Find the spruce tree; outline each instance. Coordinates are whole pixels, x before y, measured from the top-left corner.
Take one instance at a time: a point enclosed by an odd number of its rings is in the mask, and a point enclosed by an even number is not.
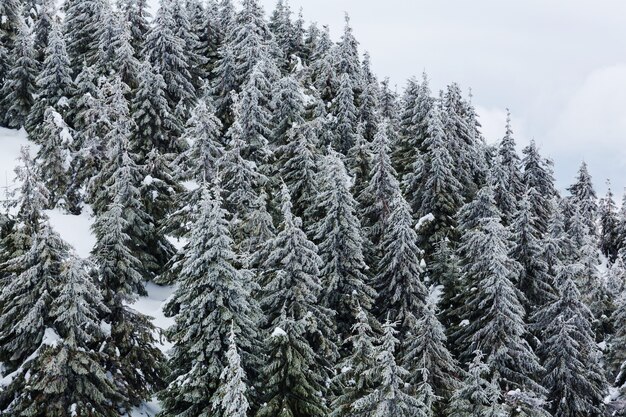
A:
[[[422,278],[423,270],[420,264],[421,252],[416,244],[417,236],[413,226],[413,221],[409,205],[399,193],[391,204],[393,208],[381,242],[380,248],[383,255],[377,267],[373,286],[378,293],[374,309],[380,320],[387,318],[398,323],[402,343],[401,352],[406,348],[406,343],[414,337],[419,337],[416,331],[417,322],[424,314],[426,299],[428,293]]]
[[[285,146],[288,142],[287,134],[291,128],[296,128],[304,123],[304,99],[300,90],[300,86],[293,75],[289,75],[282,78],[276,86],[272,95],[272,106],[273,111],[271,124],[273,128],[270,143],[275,147]]]
[[[573,204],[577,206],[592,236],[596,237],[596,229],[595,222],[598,210],[596,193],[593,187],[592,179],[588,171],[587,164],[582,162],[576,178],[576,182],[569,187],[568,190],[571,194],[571,200]]]
[[[334,117],[333,128],[333,147],[346,156],[353,145],[354,145],[358,120],[358,115],[355,103],[353,82],[348,73],[342,73],[340,77],[339,88],[337,95],[332,103],[331,112]]]
[[[103,303],[100,291],[92,280],[86,262],[72,256],[63,266],[59,278],[58,295],[52,303],[50,314],[54,321],[53,326],[46,329],[47,334],[57,334],[61,339],[43,345],[39,353],[28,365],[30,376],[24,390],[12,403],[11,412],[17,415],[80,415],[86,413],[95,417],[112,417],[118,415],[117,403],[123,399],[110,379],[102,365],[102,352],[93,348],[103,341],[104,337],[100,319],[107,309]]]
[[[617,210],[609,182],[607,179],[607,194],[600,200],[598,209],[599,227],[599,243],[602,254],[612,261],[616,260],[619,245],[618,238],[618,225]]]
[[[222,207],[219,187],[214,187],[212,196],[205,184],[199,216],[193,226],[177,280],[179,285],[174,295],[165,306],[166,312],[171,315],[176,314],[176,323],[167,331],[174,344],[170,361],[172,372],[168,386],[161,396],[164,406],[162,416],[185,414],[192,415],[209,415],[224,388],[220,390],[222,373],[228,365],[229,340],[231,331],[238,336],[239,347],[244,351],[244,365],[247,375],[254,377],[257,371],[256,367],[255,350],[258,345],[257,332],[260,316],[258,304],[249,296],[253,288],[249,271],[236,268],[236,255],[232,249],[233,242],[229,234],[225,211]]]
[[[379,110],[379,100],[380,90],[378,81],[373,73],[371,69],[370,54],[365,52],[362,64],[363,84],[363,91],[359,98],[359,121],[363,127],[363,135],[370,143],[373,139],[380,119]]]
[[[375,293],[367,283],[366,273],[367,269],[363,254],[363,241],[360,222],[357,216],[357,204],[350,191],[350,178],[338,153],[331,150],[322,160],[323,173],[317,203],[323,209],[323,217],[313,226],[315,239],[318,243],[319,253],[324,265],[319,273],[324,290],[321,297],[322,304],[337,312],[336,319],[338,336],[348,335],[355,321],[359,308],[369,310],[372,306]]]
[[[64,7],[65,14],[64,25],[64,37],[67,44],[67,50],[71,63],[72,73],[76,76],[80,71],[81,66],[85,63],[88,65],[95,65],[99,52],[98,48],[102,14],[108,4],[103,0],[66,0]]]
[[[600,362],[600,352],[595,342],[591,323],[593,319],[592,313],[581,300],[574,278],[580,271],[579,266],[574,264],[562,267],[557,277],[559,283],[560,297],[547,305],[538,312],[536,319],[538,326],[547,334],[540,351],[546,372],[542,382],[548,393],[549,409],[553,416],[560,417],[579,415],[592,416],[604,416],[604,397],[606,393],[607,385]]]
[[[364,136],[364,128],[362,124],[359,124],[355,138],[355,142],[353,146],[349,151],[345,159],[347,168],[353,180],[353,184],[352,191],[355,196],[360,196],[369,183],[369,178],[373,156],[372,143],[367,141]]]
[[[531,141],[529,145],[523,149],[523,156],[522,160],[523,172],[523,182],[527,189],[532,191],[529,196],[530,203],[532,212],[536,223],[535,227],[540,235],[545,235],[547,228],[547,222],[550,217],[551,203],[551,199],[557,195],[554,185],[554,179],[552,173],[550,161],[544,159],[541,156],[535,142]]]
[[[229,347],[226,354],[227,364],[223,370],[221,376],[222,383],[214,396],[213,402],[212,406],[214,410],[221,410],[222,415],[229,417],[246,417],[249,409],[249,403],[246,396],[248,389],[246,381],[246,374],[241,364],[241,360],[236,343],[236,334],[232,328],[229,338]]]
[[[354,36],[350,23],[350,18],[346,12],[344,19],[345,23],[343,33],[340,41],[337,46],[334,65],[337,74],[346,74],[349,80],[355,96],[359,96],[363,89],[363,78],[362,69],[360,63],[358,48],[358,42]]]
[[[124,17],[131,32],[130,43],[135,53],[135,57],[138,59],[143,59],[143,49],[147,34],[150,28],[150,24],[151,16],[148,10],[149,5],[147,0],[120,0],[119,5],[120,11]]]
[[[511,126],[511,115],[507,108],[506,130],[505,135],[498,145],[497,154],[498,158],[493,162],[498,166],[499,170],[498,175],[495,179],[500,182],[501,186],[494,189],[496,202],[503,216],[503,223],[508,226],[512,221],[512,216],[517,210],[517,203],[522,196],[524,189],[524,185],[522,181],[522,173],[520,169],[521,160],[516,150],[516,144]]]
[[[28,27],[21,17],[18,17],[18,29],[11,58],[12,66],[6,74],[0,93],[2,108],[5,113],[3,116],[4,125],[11,128],[21,128],[25,123],[28,115],[35,102],[34,98],[36,77],[39,70],[39,65],[35,59],[33,43],[30,31]]]
[[[33,31],[35,51],[36,51],[35,56],[37,60],[40,64],[43,64],[45,56],[45,50],[49,43],[49,36],[55,23],[56,15],[56,6],[54,0],[43,0],[41,3],[38,15],[33,25]]]
[[[69,153],[73,143],[73,137],[70,129],[65,122],[60,114],[56,112],[54,108],[48,107],[45,112],[43,124],[41,128],[41,136],[42,146],[39,151],[37,157],[39,164],[38,174],[42,179],[44,184],[49,192],[48,203],[47,208],[53,208],[64,198],[69,184],[68,169],[67,162],[69,159]]]
[[[460,309],[460,316],[467,324],[461,326],[456,332],[455,339],[462,351],[462,358],[469,358],[474,351],[479,350],[485,353],[487,364],[500,375],[500,386],[505,390],[519,389],[541,395],[542,389],[535,379],[542,370],[537,358],[526,340],[528,330],[525,321],[525,311],[522,303],[523,295],[514,285],[520,274],[520,264],[510,257],[511,246],[510,235],[501,223],[491,188],[486,185],[485,190],[486,203],[483,209],[485,214],[475,217],[477,224],[473,227],[463,224],[463,233],[459,250],[461,261],[461,270],[466,290],[465,299]]]
[[[382,343],[376,348],[376,357],[377,365],[374,371],[377,379],[374,390],[353,403],[352,409],[355,414],[371,417],[380,417],[390,415],[401,417],[425,417],[429,415],[423,402],[418,398],[407,393],[404,380],[409,376],[409,372],[397,363],[395,356],[395,349],[399,342],[395,336],[397,332],[393,323],[387,321],[383,326],[383,332]]]

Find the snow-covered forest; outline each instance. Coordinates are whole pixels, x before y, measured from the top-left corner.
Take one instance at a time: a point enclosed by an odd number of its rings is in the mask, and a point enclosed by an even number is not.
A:
[[[618,204],[611,192],[598,197],[585,163],[564,193],[556,188],[552,164],[532,142],[519,153],[509,119],[497,144],[487,144],[470,94],[452,81],[443,91],[431,91],[427,73],[408,80],[401,91],[375,74],[346,17],[340,40],[331,38],[328,26],[310,24],[284,0],[266,15],[257,0],[161,0],[154,17],[143,0],[0,0],[0,157],[3,178],[0,217],[0,416],[322,417],[594,417],[626,414],[626,203]]]

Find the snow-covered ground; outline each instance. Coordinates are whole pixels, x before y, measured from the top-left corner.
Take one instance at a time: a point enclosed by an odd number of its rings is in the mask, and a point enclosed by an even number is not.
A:
[[[82,214],[77,216],[66,213],[58,209],[46,211],[52,226],[60,234],[63,239],[71,245],[80,257],[88,257],[95,243],[95,239],[90,230],[93,220],[91,210],[88,206]],[[0,200],[5,200],[6,190],[14,190],[16,186],[14,170],[18,163],[17,159],[22,146],[29,146],[31,150],[31,156],[35,156],[38,149],[37,145],[28,141],[25,131],[0,128],[0,187],[1,193]],[[164,302],[173,292],[174,286],[159,286],[148,282],[146,286],[148,296],[138,298],[132,307],[138,311],[153,318],[153,322],[158,330],[159,347],[165,354],[172,346],[162,334],[162,330],[173,324],[173,319],[165,317],[162,309]],[[157,401],[151,401],[132,411],[131,417],[152,417],[160,410]],[[183,242],[176,242],[179,247]]]

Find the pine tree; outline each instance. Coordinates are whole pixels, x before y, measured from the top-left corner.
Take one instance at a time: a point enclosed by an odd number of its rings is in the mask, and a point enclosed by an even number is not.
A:
[[[350,82],[350,85],[354,92],[354,96],[358,97],[363,89],[363,76],[361,72],[361,68],[358,49],[358,42],[354,36],[350,23],[350,19],[347,12],[344,17],[345,21],[344,30],[340,41],[337,46],[336,54],[335,67],[337,74],[346,74]]]
[[[543,241],[536,228],[536,223],[531,210],[530,196],[532,189],[526,191],[519,203],[519,208],[509,229],[511,233],[514,246],[511,255],[522,267],[517,286],[524,296],[525,304],[527,311],[533,311],[542,306],[550,300],[555,292],[554,287],[553,276],[549,275],[548,265],[542,256],[543,247]]]
[[[618,238],[618,225],[617,210],[609,182],[607,179],[607,191],[606,196],[599,201],[598,214],[600,228],[599,237],[599,242],[600,248],[603,254],[612,261],[616,260],[619,245]]]
[[[479,350],[485,352],[487,364],[501,376],[500,384],[505,391],[518,388],[522,390],[542,394],[542,389],[534,379],[542,370],[537,358],[526,340],[529,331],[524,321],[525,311],[522,303],[523,295],[514,285],[520,275],[520,265],[510,257],[511,243],[509,233],[501,224],[491,188],[487,185],[484,189],[487,203],[483,208],[485,214],[474,217],[477,223],[474,227],[462,222],[463,234],[459,250],[461,261],[461,271],[467,291],[466,299],[461,306],[461,317],[467,324],[459,329],[454,336],[459,347],[463,349],[463,358],[469,358],[474,351]],[[472,206],[467,206],[464,211],[470,210]]]
[[[437,104],[430,106],[426,122],[426,136],[423,142],[425,149],[424,153],[416,157],[410,170],[405,177],[405,186],[406,194],[411,196],[410,203],[418,220],[427,216],[433,219],[423,224],[419,231],[421,244],[429,257],[432,252],[432,248],[435,243],[447,237],[455,240],[454,231],[456,225],[455,218],[456,213],[463,204],[462,185],[460,181],[454,177],[454,162],[448,149],[449,145],[444,128],[441,112]]]
[[[134,56],[138,59],[143,59],[143,49],[150,26],[151,15],[148,10],[149,5],[147,0],[120,0],[119,8],[131,32],[130,44],[135,52]]]
[[[551,199],[557,195],[554,185],[554,179],[552,173],[550,161],[543,159],[539,153],[535,142],[531,140],[531,143],[526,147],[522,151],[524,155],[522,159],[523,173],[523,182],[527,189],[532,190],[529,197],[532,213],[536,223],[535,227],[540,235],[545,235],[547,228],[547,222],[550,217],[551,203]]]
[[[372,391],[377,375],[375,374],[376,360],[375,356],[376,352],[375,341],[377,335],[373,330],[370,322],[374,319],[359,305],[356,315],[356,320],[352,328],[352,335],[346,338],[344,344],[348,349],[348,354],[339,364],[340,373],[333,378],[332,387],[337,393],[331,404],[331,412],[330,416],[335,417],[349,416],[352,412],[352,404]]]
[[[460,378],[463,374],[456,361],[446,347],[446,340],[445,329],[437,317],[437,307],[432,293],[422,310],[423,314],[417,321],[415,331],[415,338],[408,340],[402,360],[403,367],[412,373],[408,380],[416,393],[420,393],[420,384],[426,384],[433,389],[432,396],[435,402],[431,406],[434,415],[444,415],[445,406],[452,395],[459,386]]]
[[[371,142],[375,135],[376,129],[380,120],[379,109],[379,100],[380,90],[378,81],[373,73],[371,69],[370,54],[365,52],[362,64],[363,84],[363,91],[359,98],[359,120],[363,127],[363,134],[367,140]]]
[[[273,111],[271,124],[273,127],[270,143],[275,147],[280,147],[288,144],[288,133],[290,129],[296,128],[304,123],[304,115],[305,111],[304,104],[304,99],[300,90],[300,86],[293,75],[289,75],[282,78],[275,88],[272,97],[272,106]]]
[[[179,1],[173,2],[173,17],[178,38],[183,42],[184,54],[187,60],[189,71],[191,75],[191,81],[194,87],[198,88],[202,86],[203,81],[206,76],[203,70],[207,59],[197,53],[200,47],[200,41],[197,33],[194,29],[192,21],[193,16],[189,14],[195,8],[190,6],[193,3],[188,0],[184,2]],[[202,5],[196,1],[195,3],[202,13]]]
[[[607,384],[600,363],[600,353],[595,342],[591,322],[593,318],[591,312],[582,301],[574,280],[579,271],[579,265],[568,265],[561,268],[557,277],[560,290],[560,297],[540,310],[537,315],[537,323],[546,334],[545,341],[540,350],[546,371],[542,384],[548,392],[549,410],[554,416],[560,417],[580,415],[591,416],[604,416],[604,405],[603,398],[606,393]]]
[[[64,7],[65,14],[64,27],[64,37],[67,44],[67,50],[71,63],[72,73],[77,76],[83,64],[92,65],[96,63],[99,51],[98,48],[99,43],[98,39],[100,32],[102,14],[107,5],[104,0],[66,0]]]
[[[40,134],[39,127],[44,120],[44,114],[47,108],[51,106],[62,114],[66,114],[69,100],[74,91],[70,67],[70,62],[65,49],[65,43],[58,27],[53,25],[49,40],[49,44],[45,51],[45,58],[42,70],[37,79],[37,100],[32,109],[27,120],[26,127],[30,134],[36,139],[40,139]]]
[[[48,190],[42,182],[37,174],[37,167],[34,160],[30,155],[30,147],[22,147],[20,150],[20,155],[18,159],[19,164],[15,170],[16,178],[20,185],[15,191],[14,200],[11,206],[16,208],[16,219],[24,226],[24,234],[29,237],[38,232],[41,222],[48,219],[43,211],[49,204],[49,198],[50,194]]]
[[[54,333],[63,339],[41,346],[39,354],[28,365],[30,377],[24,391],[11,403],[11,412],[21,415],[80,415],[85,413],[97,417],[112,417],[118,415],[117,402],[123,399],[102,366],[102,352],[91,348],[104,339],[103,331],[100,325],[100,318],[107,309],[103,303],[99,290],[92,281],[85,262],[73,257],[63,265],[59,280],[58,295],[52,303],[50,314],[54,321],[53,326],[46,329],[47,334]]]
[[[488,380],[491,371],[488,365],[483,362],[484,355],[478,350],[469,366],[469,370],[460,387],[456,390],[451,399],[448,409],[450,417],[473,417],[477,416],[504,417],[507,415],[501,403],[501,395],[497,375]]]
[[[10,52],[14,48],[18,35],[20,24],[20,19],[23,19],[21,7],[21,2],[17,0],[6,0],[0,6],[0,44],[5,45]]]
[[[281,191],[283,223],[278,234],[268,242],[262,253],[263,257],[260,299],[266,318],[266,325],[271,329],[280,325],[281,320],[298,322],[297,326],[303,326],[307,333],[302,335],[302,330],[294,329],[294,338],[306,336],[311,346],[315,346],[319,356],[325,359],[334,358],[337,349],[333,324],[335,312],[317,303],[322,290],[319,268],[322,264],[316,245],[309,240],[301,228],[301,220],[293,215],[291,200],[287,187],[284,183]]]
[[[162,76],[156,73],[149,62],[143,62],[138,77],[138,87],[135,91],[132,102],[132,115],[135,126],[132,139],[134,151],[140,155],[145,156],[151,149],[155,148],[162,153],[166,153],[178,151],[180,146],[176,140],[182,130],[178,119],[173,115],[174,111],[166,97],[167,86]]]
[[[176,109],[180,102],[185,107],[190,108],[194,100],[195,95],[190,70],[190,62],[185,50],[184,39],[181,39],[178,33],[174,16],[175,1],[171,0],[161,0],[153,25],[147,34],[143,53],[151,64],[155,73],[161,75],[165,83],[165,93],[170,109]]]
[[[269,337],[266,350],[266,359],[262,370],[262,374],[264,383],[262,396],[263,402],[255,417],[270,417],[278,415],[297,415],[305,417],[320,417],[327,416],[329,411],[324,400],[327,376],[318,371],[319,353],[314,350],[307,340],[307,324],[305,320],[293,318],[286,313],[288,307],[284,307],[281,315],[275,320],[273,330]]]
[[[512,214],[517,211],[517,203],[524,193],[524,185],[522,181],[522,173],[520,169],[521,160],[516,150],[516,144],[511,125],[511,114],[507,108],[506,130],[505,135],[498,145],[497,153],[498,157],[494,163],[501,169],[495,179],[501,183],[501,187],[494,189],[496,193],[495,197],[498,207],[503,215],[503,223],[508,226],[512,221]]]
[[[317,202],[324,212],[323,218],[314,226],[315,239],[318,243],[319,253],[324,266],[319,273],[324,290],[321,297],[322,304],[336,312],[337,331],[339,336],[347,335],[355,321],[359,308],[370,310],[376,294],[368,284],[366,274],[367,268],[363,255],[363,241],[360,222],[356,215],[357,204],[350,192],[349,179],[339,153],[329,150],[328,154],[322,159],[321,164],[324,168]]]
[[[36,51],[35,56],[37,60],[40,64],[43,64],[45,57],[45,50],[49,43],[49,36],[55,24],[56,14],[56,6],[54,0],[42,0],[38,15],[33,25],[34,46]]]
[[[571,194],[572,203],[578,207],[592,236],[596,237],[596,229],[595,222],[598,210],[596,193],[593,187],[592,179],[588,171],[587,164],[582,162],[576,178],[576,182],[569,187],[568,190]]]
[[[252,378],[256,373],[255,349],[258,345],[256,329],[259,321],[259,307],[249,295],[253,289],[249,271],[236,269],[236,255],[233,251],[225,210],[221,206],[220,189],[214,188],[212,197],[205,185],[198,220],[194,223],[177,280],[179,285],[174,295],[166,305],[166,312],[171,315],[177,314],[175,324],[167,331],[174,343],[170,363],[172,371],[168,388],[160,395],[164,405],[163,416],[184,414],[193,415],[209,414],[220,395],[221,375],[227,364],[227,354],[231,329],[238,337],[240,347],[244,352],[244,366],[248,375]]]
[[[355,196],[360,196],[369,182],[369,178],[373,156],[372,143],[367,141],[364,136],[364,128],[362,124],[359,124],[355,138],[355,142],[353,146],[349,151],[345,159],[346,165],[353,180],[353,184],[352,191]]]
[[[318,134],[320,130],[320,120],[316,120],[292,127],[287,133],[287,142],[276,150],[278,173],[287,186],[293,202],[295,215],[304,219],[304,227],[310,227],[313,220],[311,211],[316,205],[316,201],[320,180],[318,174],[320,170],[320,157],[318,149]]]
[[[223,415],[229,417],[246,417],[249,407],[249,403],[246,396],[247,391],[246,376],[241,364],[241,359],[237,348],[235,330],[231,328],[231,333],[229,339],[229,348],[226,354],[227,364],[220,377],[223,382],[218,389],[214,397],[213,404],[213,410],[221,410]]]
[[[14,128],[19,128],[23,126],[30,111],[35,102],[34,98],[36,77],[39,69],[37,61],[35,59],[33,43],[30,31],[28,27],[21,17],[18,17],[18,29],[15,41],[15,46],[12,52],[11,61],[13,65],[6,74],[0,93],[2,108],[6,113],[3,115],[4,123],[7,127]]]
[[[129,86],[133,91],[137,88],[139,81],[138,76],[140,69],[140,62],[136,57],[136,51],[133,47],[132,42],[132,30],[129,21],[128,23],[122,15],[115,15],[117,27],[110,42],[110,48],[113,52],[113,57],[110,59],[109,64],[112,70],[119,75],[123,82]]]
[[[393,204],[400,192],[397,175],[391,164],[389,152],[390,146],[387,131],[387,124],[383,121],[378,128],[376,136],[372,145],[373,155],[369,184],[357,197],[361,210],[362,223],[369,247],[366,253],[368,265],[377,265],[380,255],[379,246],[383,241],[385,232],[390,222],[389,218],[393,209]]]
[[[374,280],[374,288],[378,293],[374,310],[381,321],[386,317],[398,323],[401,334],[402,352],[404,352],[406,342],[417,336],[417,322],[424,314],[427,292],[422,276],[423,270],[420,264],[421,252],[416,244],[417,238],[409,206],[402,196],[398,194],[391,204],[393,208],[381,242],[380,248],[383,255],[376,269],[377,273]]]
[[[405,392],[405,379],[410,375],[407,370],[398,365],[394,356],[396,347],[399,343],[395,336],[397,332],[393,323],[387,321],[383,326],[383,336],[381,345],[377,348],[376,357],[377,364],[375,371],[378,378],[374,390],[353,403],[352,408],[356,414],[371,417],[380,417],[390,415],[401,417],[427,417],[428,413],[424,403],[419,399]]]
[[[54,208],[65,196],[69,182],[67,161],[69,160],[69,152],[73,143],[73,138],[72,133],[60,114],[56,112],[54,108],[48,107],[45,112],[43,124],[41,128],[41,134],[42,146],[39,151],[37,157],[39,164],[38,174],[49,192],[48,205],[46,208]]]
[[[320,98],[325,102],[329,102],[334,99],[338,89],[339,83],[339,74],[336,70],[335,65],[336,52],[335,47],[331,39],[328,26],[324,26],[319,39],[316,44],[316,48],[312,52],[311,76],[315,87],[318,90]]]
[[[333,145],[337,150],[345,155],[349,152],[350,148],[354,145],[358,120],[358,113],[355,105],[354,90],[353,82],[348,73],[342,73],[340,77],[339,89],[336,98],[332,101],[331,112],[334,117],[333,128]]]

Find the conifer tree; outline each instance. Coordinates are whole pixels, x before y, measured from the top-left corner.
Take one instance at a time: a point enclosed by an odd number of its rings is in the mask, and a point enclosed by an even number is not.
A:
[[[137,87],[139,82],[138,78],[140,62],[136,57],[136,52],[132,45],[132,31],[130,25],[122,15],[115,15],[117,27],[110,42],[110,48],[113,52],[113,56],[110,60],[110,66],[113,71],[119,75],[123,82],[129,86],[134,91]]]
[[[304,99],[300,91],[300,87],[296,79],[293,75],[288,75],[283,77],[274,89],[272,96],[272,106],[273,111],[271,124],[273,128],[270,143],[275,147],[285,146],[288,142],[287,134],[291,128],[295,128],[304,123],[304,115],[305,111],[304,104]]]
[[[138,59],[143,59],[143,49],[150,26],[151,15],[148,10],[149,5],[147,0],[121,0],[119,3],[119,8],[123,16],[126,23],[130,29],[131,36],[130,39],[130,43],[135,53],[135,57]]]
[[[427,417],[428,413],[424,403],[418,398],[407,393],[404,380],[409,376],[409,372],[398,364],[394,356],[398,340],[395,336],[397,332],[393,323],[387,321],[383,326],[383,334],[382,343],[378,346],[376,354],[377,365],[375,369],[377,380],[374,390],[353,403],[352,409],[356,414],[371,417],[379,417],[390,415],[401,417]]]
[[[24,235],[29,238],[39,231],[39,227],[42,221],[49,219],[43,211],[49,204],[49,192],[38,175],[37,171],[37,167],[34,160],[30,154],[30,148],[26,146],[20,149],[20,155],[18,158],[19,165],[15,168],[16,179],[20,184],[11,197],[13,197],[13,202],[9,205],[15,208],[16,212],[16,219],[23,227]]]
[[[592,179],[588,171],[587,164],[583,161],[580,167],[576,178],[576,182],[569,187],[568,190],[571,194],[572,203],[578,207],[580,213],[583,217],[591,235],[595,237],[596,233],[595,219],[596,219],[598,209],[596,193],[593,187]]]
[[[507,115],[505,135],[500,142],[498,146],[497,153],[498,157],[494,163],[498,166],[500,170],[495,178],[502,186],[494,189],[496,202],[503,216],[503,223],[508,226],[512,221],[512,214],[517,211],[517,203],[524,192],[524,185],[522,181],[522,173],[520,169],[521,160],[516,150],[516,144],[511,125],[511,115],[507,108]]]
[[[251,378],[257,373],[254,349],[258,346],[256,329],[260,318],[258,304],[249,296],[253,289],[249,271],[236,269],[236,255],[232,249],[233,242],[229,234],[225,211],[221,205],[220,189],[215,186],[212,197],[205,184],[199,216],[194,224],[177,279],[179,285],[174,295],[166,305],[166,312],[171,315],[177,314],[175,324],[167,331],[174,343],[170,363],[172,370],[168,387],[161,395],[164,406],[162,415],[166,416],[183,414],[194,415],[210,414],[214,403],[224,396],[224,388],[220,389],[222,372],[228,365],[229,340],[231,331],[237,335],[240,347],[244,353],[244,367]]]
[[[180,135],[182,129],[166,97],[167,86],[162,76],[156,73],[149,62],[143,62],[138,77],[138,87],[135,91],[131,105],[132,109],[132,115],[135,127],[132,138],[133,150],[141,156],[145,156],[151,149],[155,148],[162,153],[176,152],[180,147],[175,138]]]
[[[469,370],[460,386],[455,392],[452,397],[448,409],[450,417],[472,417],[477,416],[504,417],[507,415],[501,403],[501,395],[497,375],[488,380],[491,371],[488,365],[483,362],[484,355],[480,351],[476,351],[472,361],[469,365]]]
[[[347,335],[355,321],[359,308],[370,310],[376,293],[367,283],[366,273],[367,269],[363,254],[363,241],[360,222],[357,216],[357,204],[350,192],[349,179],[344,165],[338,153],[329,149],[328,155],[322,158],[321,164],[324,168],[319,194],[316,199],[323,211],[323,218],[314,225],[315,239],[318,243],[319,253],[324,265],[320,272],[321,281],[324,289],[320,301],[327,307],[337,312],[336,319],[338,336]]]
[[[536,223],[535,227],[540,235],[545,235],[547,228],[547,222],[550,217],[551,203],[551,199],[557,195],[554,185],[554,180],[551,169],[550,161],[543,159],[540,154],[535,142],[531,141],[529,145],[523,149],[523,156],[522,160],[523,172],[523,182],[527,189],[533,190],[528,196],[530,201],[531,209]]]
[[[71,148],[73,140],[72,133],[60,114],[55,111],[53,107],[48,107],[45,112],[43,124],[41,128],[41,134],[42,146],[39,151],[37,157],[39,164],[39,168],[38,173],[42,179],[44,184],[49,192],[48,205],[46,208],[54,208],[64,197],[69,183],[67,162],[69,159],[69,151]]]
[[[19,15],[17,22],[17,32],[11,58],[12,66],[6,74],[0,93],[2,108],[5,113],[3,114],[4,125],[11,128],[19,128],[23,126],[30,111],[35,102],[34,98],[36,77],[39,69],[38,63],[35,59],[33,43],[30,31],[23,19]]]
[[[575,283],[575,275],[579,273],[579,266],[574,264],[562,267],[557,278],[560,290],[560,297],[544,307],[537,314],[537,323],[546,334],[545,341],[541,347],[541,352],[546,372],[542,382],[548,393],[549,409],[553,416],[560,417],[577,415],[596,416],[604,416],[604,403],[603,398],[606,393],[607,385],[600,362],[600,353],[595,342],[591,322],[593,318],[592,313],[580,299],[580,294]]]
[[[321,99],[325,102],[329,102],[334,98],[337,93],[339,82],[339,74],[336,70],[335,66],[336,50],[334,45],[331,39],[328,26],[324,26],[319,39],[316,44],[316,48],[312,52],[311,76],[315,87],[318,91]]]
[[[38,355],[28,365],[30,376],[24,390],[11,404],[11,412],[21,415],[79,415],[85,413],[98,417],[112,417],[118,414],[117,404],[122,398],[113,382],[109,379],[102,365],[102,352],[92,348],[105,338],[99,321],[103,313],[108,311],[102,300],[100,291],[93,282],[85,262],[72,256],[63,266],[59,278],[58,295],[52,303],[50,315],[54,322],[45,332],[60,336],[62,340],[52,341],[42,346]]]
[[[417,236],[413,226],[413,221],[409,205],[399,193],[391,204],[393,208],[380,246],[382,257],[376,269],[377,273],[374,280],[374,288],[378,293],[375,306],[375,312],[381,321],[386,317],[398,323],[401,339],[403,353],[407,342],[417,335],[417,322],[424,314],[427,292],[422,276],[423,270],[420,264],[421,253],[416,244]]]
[[[294,338],[306,337],[311,346],[315,346],[319,356],[326,359],[334,358],[337,349],[333,321],[335,312],[317,303],[322,290],[319,268],[323,264],[316,245],[309,240],[301,228],[301,220],[293,215],[291,200],[287,187],[284,183],[281,190],[282,225],[278,234],[268,242],[262,253],[263,262],[262,267],[260,300],[265,314],[267,328],[271,329],[280,325],[280,321],[295,322],[289,325],[305,326],[302,330],[294,329]],[[323,372],[316,367],[316,371]],[[306,334],[301,333],[305,330]]]
[[[66,0],[64,6],[64,10],[66,14],[64,22],[64,37],[67,44],[67,51],[71,63],[72,73],[76,76],[80,71],[81,66],[85,63],[92,66],[96,63],[99,51],[99,38],[102,14],[108,4],[103,0]]]
[[[195,88],[201,87],[205,76],[203,69],[207,59],[197,53],[200,47],[200,41],[197,33],[194,29],[192,20],[195,16],[190,15],[190,11],[197,15],[195,8],[198,7],[201,14],[202,10],[202,6],[199,2],[187,1],[183,2],[177,1],[173,3],[173,17],[178,38],[182,41],[185,56],[187,60],[189,71],[191,75],[191,81]],[[195,3],[196,7],[191,5]]]
[[[375,340],[377,335],[373,330],[370,323],[374,318],[359,306],[356,315],[356,320],[352,328],[352,334],[346,338],[344,344],[348,349],[348,353],[339,364],[340,373],[333,378],[332,387],[338,392],[331,404],[331,417],[337,417],[349,416],[352,412],[352,406],[354,402],[368,394],[373,390],[377,375],[375,374],[376,360],[375,356],[376,352]]]
[[[176,109],[180,102],[185,107],[190,108],[194,100],[194,90],[190,68],[190,62],[185,50],[184,39],[181,39],[178,33],[174,16],[175,1],[171,0],[161,0],[152,26],[146,36],[143,53],[151,64],[155,73],[160,75],[165,82],[166,96],[170,109]]]
[[[215,394],[212,406],[214,410],[221,410],[223,415],[229,417],[246,417],[249,407],[249,403],[246,396],[248,388],[246,381],[246,375],[241,364],[241,359],[238,351],[234,329],[231,329],[231,333],[229,339],[229,347],[226,354],[227,364],[223,370],[221,376],[222,383]]]
[[[347,74],[351,87],[354,92],[354,96],[359,97],[363,89],[363,77],[360,62],[358,48],[358,42],[354,36],[350,23],[350,18],[346,12],[344,19],[345,23],[343,33],[340,41],[337,46],[335,64],[336,74]]]
[[[352,192],[354,196],[360,196],[369,182],[369,178],[373,156],[372,147],[372,143],[367,141],[364,136],[364,128],[362,123],[357,128],[354,145],[349,151],[345,159],[347,168],[353,180]]]
[[[379,102],[380,90],[378,81],[373,73],[371,69],[370,55],[366,52],[362,63],[363,83],[363,91],[359,98],[359,121],[363,127],[363,135],[370,143],[373,139],[380,119],[379,110],[380,103]]]
[[[55,23],[56,15],[56,6],[54,0],[43,0],[41,3],[36,20],[33,24],[33,30],[35,53],[35,57],[40,64],[43,64],[45,56],[45,50],[49,43],[49,36]]]
[[[384,121],[380,123],[375,139],[372,145],[373,155],[369,184],[357,198],[361,208],[362,223],[369,248],[366,252],[368,265],[377,265],[380,256],[379,247],[382,243],[385,232],[390,222],[389,218],[394,208],[393,204],[400,193],[400,189],[396,173],[391,164],[390,155],[390,146],[387,131],[387,125]]]
[[[45,51],[45,58],[41,72],[37,78],[37,100],[32,109],[28,117],[26,127],[30,134],[36,139],[40,139],[40,132],[39,127],[44,119],[44,114],[47,108],[51,106],[57,111],[62,114],[66,114],[69,100],[74,90],[71,75],[70,62],[65,49],[65,43],[59,29],[55,23],[50,34],[49,43]]]
[[[447,349],[445,330],[437,316],[435,301],[431,293],[423,309],[423,314],[416,323],[415,338],[407,340],[405,352],[402,358],[402,364],[411,374],[408,380],[415,394],[420,393],[420,384],[426,384],[432,388],[432,396],[435,404],[431,404],[432,415],[444,415],[445,406],[452,395],[459,386],[460,379],[463,373],[455,360]]]
[[[528,330],[524,320],[526,314],[522,303],[523,295],[514,285],[520,275],[520,265],[509,256],[511,248],[510,235],[500,222],[500,217],[496,207],[491,188],[487,185],[484,189],[486,204],[482,209],[486,213],[474,217],[477,224],[473,227],[463,223],[463,234],[459,249],[461,256],[461,271],[467,291],[466,299],[461,308],[461,317],[468,324],[460,328],[454,336],[459,346],[463,348],[463,358],[469,358],[474,351],[479,350],[485,352],[487,364],[500,375],[500,385],[505,390],[519,389],[541,395],[543,390],[534,379],[542,370],[537,358],[526,340]],[[463,210],[471,210],[471,205]]]
[[[339,87],[336,98],[332,101],[331,112],[334,117],[333,130],[333,145],[337,150],[345,155],[349,152],[350,148],[354,145],[358,120],[358,115],[355,103],[353,82],[348,73],[342,73],[340,77]]]
[[[5,46],[10,52],[14,48],[20,24],[20,18],[24,19],[22,16],[21,3],[17,0],[7,0],[0,5],[0,43]]]
[[[599,226],[600,226],[599,237],[599,242],[600,248],[603,254],[612,261],[616,260],[618,249],[618,225],[617,210],[609,182],[607,179],[607,192],[604,198],[600,199],[598,210]]]

